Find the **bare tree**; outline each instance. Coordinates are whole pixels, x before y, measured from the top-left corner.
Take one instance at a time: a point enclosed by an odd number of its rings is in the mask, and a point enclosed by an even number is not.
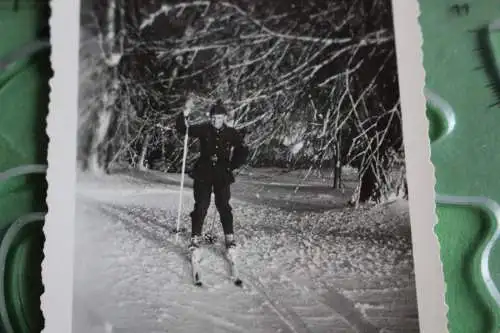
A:
[[[92,59],[101,66],[100,70],[104,78],[105,85],[100,94],[100,103],[94,103],[97,107],[90,111],[87,109],[88,117],[93,119],[91,126],[87,127],[88,131],[86,139],[87,141],[87,153],[85,157],[85,167],[97,173],[102,173],[107,169],[108,147],[109,132],[116,115],[116,107],[120,85],[120,80],[119,65],[124,53],[124,39],[126,34],[124,20],[124,9],[121,0],[109,0],[105,2],[100,1],[92,4],[95,10],[90,13],[94,21],[93,31],[99,48],[99,61]],[[83,43],[88,43],[94,47],[92,39]],[[81,82],[85,82],[86,78],[81,78]],[[84,28],[84,35],[89,34]],[[81,52],[88,56],[87,52]]]

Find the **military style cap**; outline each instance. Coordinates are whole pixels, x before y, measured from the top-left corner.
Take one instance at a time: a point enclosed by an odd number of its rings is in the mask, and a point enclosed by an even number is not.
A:
[[[223,105],[221,100],[219,99],[218,99],[215,104],[211,107],[210,112],[210,116],[220,114],[227,115],[227,111]]]

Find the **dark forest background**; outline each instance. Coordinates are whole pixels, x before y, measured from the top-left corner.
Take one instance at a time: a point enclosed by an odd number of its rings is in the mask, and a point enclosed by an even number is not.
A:
[[[251,150],[249,167],[280,167],[290,169],[333,169],[334,175],[331,186],[336,189],[342,186],[342,169],[347,166],[356,169],[359,184],[352,202],[383,201],[396,192],[406,194],[406,181],[391,0],[248,0],[208,1],[82,0],[81,23],[79,129],[78,167],[89,172],[110,172],[115,168],[153,169],[168,172],[179,172],[182,164],[183,139],[174,129],[174,119],[186,106],[194,109],[193,116],[200,121],[206,120],[208,108],[216,99],[222,99],[230,112],[230,125],[246,132],[246,141]],[[191,141],[188,166],[197,158],[195,141]]]

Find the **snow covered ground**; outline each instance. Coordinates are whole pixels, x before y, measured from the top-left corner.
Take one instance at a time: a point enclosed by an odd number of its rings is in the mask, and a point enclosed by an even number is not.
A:
[[[245,288],[237,288],[229,280],[222,254],[222,244],[213,245],[203,253],[202,269],[205,285],[201,288],[193,286],[187,259],[188,232],[182,233],[177,244],[172,230],[176,223],[179,186],[124,174],[99,178],[80,174],[77,198],[74,327],[73,333],[115,332],[126,333],[262,332],[331,333],[364,332],[419,332],[415,285],[412,266],[411,240],[407,203],[399,201],[375,207],[366,207],[355,210],[349,208],[329,210],[303,209],[296,211],[291,207],[273,204],[286,197],[282,195],[272,202],[265,199],[272,197],[273,188],[265,188],[266,196],[259,196],[255,188],[236,185],[232,202],[238,242],[241,246],[239,262]],[[184,193],[183,225],[189,231],[189,214],[193,204],[191,188],[187,187]],[[204,225],[209,229],[214,220],[213,204]],[[221,227],[217,220],[213,228],[221,241]],[[249,197],[264,198],[260,200],[244,200]],[[327,192],[310,198],[323,198]]]

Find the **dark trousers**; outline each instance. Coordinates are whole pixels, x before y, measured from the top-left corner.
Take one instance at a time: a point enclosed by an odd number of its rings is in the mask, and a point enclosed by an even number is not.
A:
[[[207,214],[208,209],[210,205],[211,194],[213,190],[215,200],[215,204],[220,216],[223,229],[225,235],[229,234],[233,234],[233,218],[232,209],[229,202],[231,196],[230,189],[230,184],[221,185],[204,182],[198,180],[194,180],[193,189],[195,204],[194,209],[191,213],[192,227],[192,236],[201,236],[202,232],[203,223]]]

